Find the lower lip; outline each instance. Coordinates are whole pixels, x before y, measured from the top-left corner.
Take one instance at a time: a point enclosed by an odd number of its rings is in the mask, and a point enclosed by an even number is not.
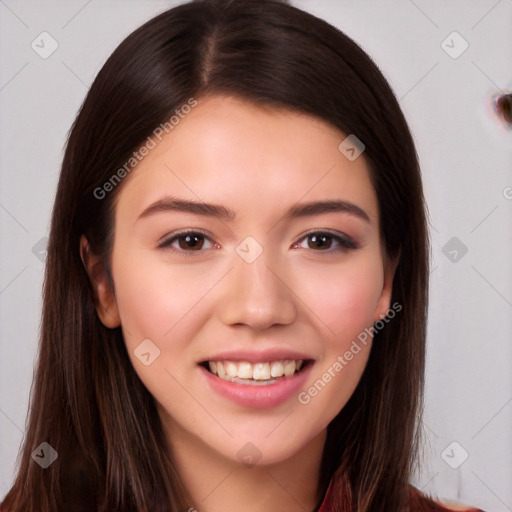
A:
[[[298,392],[303,386],[309,375],[312,365],[308,365],[306,368],[290,377],[281,378],[272,384],[262,385],[241,384],[224,380],[210,372],[200,365],[199,368],[211,389],[220,395],[242,406],[259,409],[271,408],[285,401]]]

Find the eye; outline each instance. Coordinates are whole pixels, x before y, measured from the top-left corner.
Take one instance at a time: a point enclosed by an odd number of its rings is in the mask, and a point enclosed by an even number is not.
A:
[[[192,256],[192,253],[199,253],[207,249],[217,248],[221,246],[211,241],[207,234],[200,231],[192,231],[190,230],[177,233],[172,233],[161,240],[158,244],[158,248],[163,249],[169,249],[175,252],[181,253],[187,256]],[[302,248],[311,249],[317,252],[332,252],[351,249],[358,249],[359,245],[350,237],[346,235],[332,233],[328,231],[315,231],[306,234],[297,242],[293,244],[292,248]]]
[[[339,250],[354,249],[358,249],[359,245],[351,238],[345,235],[336,234],[326,231],[315,231],[307,234],[292,246],[295,248],[304,248],[322,252],[331,252]]]
[[[174,251],[179,252],[191,253],[192,252],[200,252],[205,249],[210,249],[214,247],[214,245],[206,234],[199,231],[185,231],[178,233],[173,233],[162,240],[158,243],[158,248],[168,248]]]

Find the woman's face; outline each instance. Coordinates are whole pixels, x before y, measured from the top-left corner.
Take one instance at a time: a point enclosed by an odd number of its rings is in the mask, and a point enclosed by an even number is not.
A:
[[[262,108],[228,97],[203,98],[122,182],[115,210],[115,230],[111,266],[116,296],[101,295],[100,318],[111,328],[120,322],[132,366],[157,402],[171,442],[186,441],[234,461],[268,463],[282,462],[323,435],[328,424],[346,404],[362,375],[371,347],[370,327],[389,310],[393,269],[384,262],[379,230],[378,204],[364,156],[349,160],[338,148],[346,136],[321,120],[300,114]]]

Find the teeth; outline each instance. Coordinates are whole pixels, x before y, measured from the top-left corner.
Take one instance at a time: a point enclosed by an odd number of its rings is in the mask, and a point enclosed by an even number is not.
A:
[[[284,365],[284,372],[285,376],[290,376],[294,374],[296,369],[296,365],[295,361],[291,360],[292,361],[286,361]]]
[[[255,380],[266,380],[270,379],[270,364],[268,363],[257,363],[254,367],[253,372],[253,376],[251,377]]]
[[[217,374],[220,378],[225,379],[226,375],[224,367],[222,363],[218,362],[217,362],[216,366],[217,372]]]
[[[238,371],[237,376],[240,378],[248,379],[252,379],[253,375],[253,368],[251,364],[247,362],[242,362],[238,364]],[[223,363],[218,363],[221,364]]]
[[[240,379],[262,381],[279,378],[284,376],[287,377],[291,376],[302,368],[303,364],[303,360],[281,360],[283,361],[261,362],[254,364],[247,362],[219,361],[210,361],[209,364],[210,371],[225,380],[231,381]]]
[[[236,364],[232,362],[227,362],[225,366],[226,374],[231,377],[237,377],[238,375],[238,368]]]
[[[276,361],[272,363],[270,372],[272,377],[280,377],[284,375],[284,367],[282,362],[280,361]]]

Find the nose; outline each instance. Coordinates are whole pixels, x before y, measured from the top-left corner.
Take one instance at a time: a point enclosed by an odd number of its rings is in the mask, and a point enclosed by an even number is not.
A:
[[[267,260],[265,250],[254,262],[248,263],[235,254],[234,261],[234,267],[227,277],[229,281],[224,288],[224,294],[220,302],[220,315],[222,322],[226,325],[245,325],[254,329],[263,330],[275,325],[286,325],[294,322],[297,312],[297,298],[287,284],[285,272],[280,271],[278,265]]]

